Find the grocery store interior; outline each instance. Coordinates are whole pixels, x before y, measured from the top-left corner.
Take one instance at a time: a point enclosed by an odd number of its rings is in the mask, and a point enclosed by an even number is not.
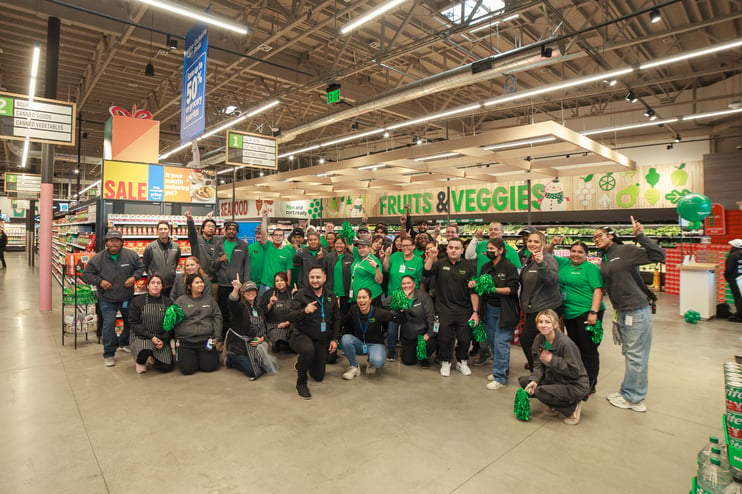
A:
[[[151,0],[111,2],[84,0],[0,0],[0,179],[0,223],[7,238],[6,269],[0,270],[0,349],[3,492],[118,493],[145,490],[186,493],[377,492],[469,493],[688,492],[697,470],[697,455],[711,437],[727,435],[724,364],[742,355],[742,325],[723,317],[718,305],[737,309],[723,273],[731,242],[742,237],[742,34],[742,2],[605,0],[262,0]],[[634,217],[665,251],[665,262],[640,267],[641,278],[657,295],[646,414],[611,406],[605,396],[617,391],[624,375],[624,357],[607,330],[601,346],[598,389],[583,405],[581,422],[575,428],[545,414],[533,399],[530,421],[516,420],[513,397],[526,360],[518,344],[512,347],[508,387],[487,390],[488,367],[474,367],[470,376],[388,362],[377,374],[344,381],[345,361],[329,366],[323,383],[310,382],[312,401],[297,399],[293,355],[279,355],[280,372],[251,381],[230,368],[185,377],[179,372],[137,374],[132,358],[119,350],[114,367],[103,367],[94,292],[80,280],[80,269],[103,244],[108,229],[121,230],[125,246],[140,253],[157,237],[156,222],[166,219],[184,255],[190,254],[185,214],[200,222],[212,211],[220,230],[227,219],[239,223],[239,237],[251,242],[264,214],[272,228],[335,223],[335,227],[386,224],[394,236],[407,209],[413,221],[427,220],[430,234],[445,242],[445,225],[455,224],[466,242],[494,221],[503,223],[505,242],[519,248],[519,231],[528,224],[561,241],[554,254],[565,258],[573,241],[588,243],[588,262],[603,261],[592,240],[594,229],[607,224],[628,241]],[[613,312],[607,301],[606,328]]]

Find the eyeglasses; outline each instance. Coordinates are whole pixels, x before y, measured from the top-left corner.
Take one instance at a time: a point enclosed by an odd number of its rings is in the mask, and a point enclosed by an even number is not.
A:
[[[413,247],[413,244],[409,243],[405,243],[401,244],[401,247],[405,248],[409,247]]]
[[[593,239],[594,241],[599,240],[603,238],[607,238],[607,235],[603,233],[598,233],[593,236]]]

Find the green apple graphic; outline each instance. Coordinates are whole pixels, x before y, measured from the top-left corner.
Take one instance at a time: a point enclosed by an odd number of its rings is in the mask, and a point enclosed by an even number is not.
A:
[[[671,180],[674,186],[683,186],[687,183],[688,175],[684,169],[687,164],[683,163],[680,165],[675,167],[676,169],[671,175]]]

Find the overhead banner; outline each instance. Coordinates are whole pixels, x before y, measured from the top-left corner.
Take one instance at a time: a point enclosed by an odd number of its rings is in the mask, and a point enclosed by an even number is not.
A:
[[[180,137],[182,144],[190,141],[204,132],[206,116],[206,82],[208,35],[208,27],[204,24],[196,24],[186,33],[185,45],[181,105]]]
[[[272,137],[235,131],[231,130],[227,130],[227,143],[225,164],[230,165],[277,169],[277,140]]]
[[[682,197],[692,192],[703,193],[703,161],[690,162],[640,167],[635,171],[588,174],[581,176],[533,180],[531,186],[531,206],[533,211],[597,211],[606,209],[675,208]],[[404,213],[405,205],[409,205],[411,215],[447,215],[449,207],[451,214],[471,215],[502,212],[523,212],[528,210],[529,193],[527,183],[522,182],[500,183],[451,187],[450,201],[445,188],[416,190],[413,183],[406,192],[342,196],[323,199],[323,217],[329,219],[361,217],[365,212],[367,216],[391,216],[398,217]]]
[[[216,173],[212,170],[195,170],[177,167],[117,161],[104,160],[103,166],[102,193],[104,199],[143,201],[154,201],[188,203],[192,202],[201,203],[216,203]]]
[[[28,96],[0,92],[0,138],[19,140],[28,139],[33,142],[48,143],[61,145],[74,146],[76,133],[75,126],[75,104],[61,101],[42,98],[35,98],[30,103]]]
[[[218,215],[222,217],[232,217],[232,211],[234,208],[234,215],[235,219],[258,219],[262,218],[263,212],[267,212],[270,217],[302,220],[309,219],[317,219],[321,217],[322,209],[322,203],[321,199],[294,201],[279,201],[255,199],[244,199],[236,201],[224,200],[220,201],[218,209]]]

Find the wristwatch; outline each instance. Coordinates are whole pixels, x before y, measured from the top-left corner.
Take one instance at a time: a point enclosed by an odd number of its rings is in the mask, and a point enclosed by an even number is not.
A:
[[[596,315],[597,315],[597,311],[591,310],[590,309],[589,314]]]

